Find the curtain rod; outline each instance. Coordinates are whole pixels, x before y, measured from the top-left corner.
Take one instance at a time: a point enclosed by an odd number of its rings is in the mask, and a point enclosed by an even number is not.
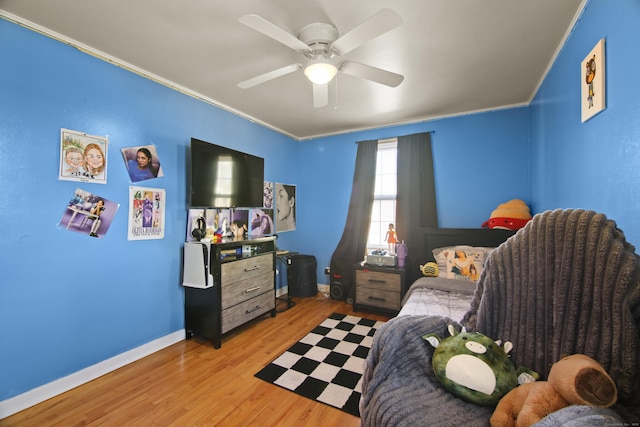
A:
[[[391,137],[389,138],[385,138],[376,140],[380,143],[390,142],[392,142],[390,141],[395,140],[399,137]],[[435,135],[436,131],[434,130],[427,130],[429,131],[417,132],[420,133],[434,133]],[[356,145],[357,144],[361,142],[367,141],[368,140],[363,140],[361,141],[355,141]]]

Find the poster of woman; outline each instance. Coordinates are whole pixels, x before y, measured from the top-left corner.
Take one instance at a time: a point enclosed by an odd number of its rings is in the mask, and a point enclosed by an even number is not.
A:
[[[166,198],[164,189],[136,187],[130,185],[129,196],[128,240],[139,240],[164,239],[165,219],[165,208]]]
[[[130,177],[131,182],[137,182],[163,176],[163,173],[155,145],[147,145],[145,146],[141,146],[125,148],[121,149],[122,154]]]
[[[62,128],[61,132],[60,153],[59,180],[66,180],[93,183],[107,184],[107,159],[108,137],[95,136],[80,132]]]
[[[296,229],[296,186],[276,183],[275,187],[276,231],[278,232],[291,231]]]
[[[119,207],[119,204],[85,190],[77,188],[67,205],[58,225],[58,227],[71,231],[97,238],[104,238]]]

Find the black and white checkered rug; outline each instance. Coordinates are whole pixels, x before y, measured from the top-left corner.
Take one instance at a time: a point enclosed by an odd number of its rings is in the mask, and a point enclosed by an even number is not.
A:
[[[282,387],[303,396],[332,406],[359,417],[358,403],[361,395],[361,382],[364,361],[370,349],[374,333],[384,322],[348,315],[334,313],[262,370],[255,374],[257,378]]]

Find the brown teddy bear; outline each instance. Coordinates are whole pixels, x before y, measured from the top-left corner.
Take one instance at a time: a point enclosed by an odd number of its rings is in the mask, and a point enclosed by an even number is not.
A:
[[[491,427],[504,426],[530,426],[539,421],[547,415],[567,406],[574,404],[608,407],[612,406],[617,400],[617,391],[615,383],[599,363],[586,355],[580,354],[568,356],[553,364],[550,370],[547,381],[540,381],[523,384],[513,389],[501,398],[490,420]]]

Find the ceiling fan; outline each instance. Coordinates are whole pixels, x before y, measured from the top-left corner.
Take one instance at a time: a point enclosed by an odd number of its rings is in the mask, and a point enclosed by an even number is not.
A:
[[[383,9],[372,16],[345,34],[339,37],[336,27],[326,23],[315,23],[305,26],[297,37],[256,14],[244,15],[238,20],[243,24],[271,38],[304,55],[308,60],[304,64],[296,63],[262,74],[239,83],[238,87],[246,89],[299,70],[304,70],[305,74],[313,84],[313,103],[316,108],[326,106],[328,102],[328,84],[338,72],[365,79],[391,87],[396,87],[405,79],[402,75],[371,66],[347,60],[337,61],[336,58],[397,27],[403,23],[402,18],[392,9]]]

